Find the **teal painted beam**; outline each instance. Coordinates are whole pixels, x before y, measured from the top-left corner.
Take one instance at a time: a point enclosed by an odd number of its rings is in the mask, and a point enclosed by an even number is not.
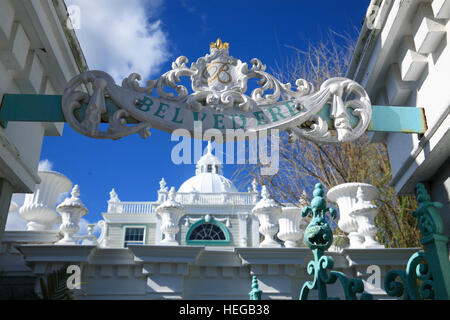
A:
[[[0,125],[5,127],[8,121],[51,122],[65,122],[61,107],[61,95],[35,95],[13,94],[5,94],[0,107]],[[367,131],[398,132],[423,134],[427,129],[424,112],[423,108],[394,106],[380,106],[374,105],[372,108],[372,120]],[[333,123],[329,116],[330,112],[330,106],[325,106],[319,114],[320,118],[326,119],[331,129],[333,127]],[[111,115],[118,109],[110,99],[106,99],[108,113]],[[351,115],[351,108],[348,109],[352,126],[356,126],[357,118]],[[86,104],[79,112],[78,116],[82,118],[86,108]],[[105,115],[102,121],[108,123],[108,115]],[[133,123],[133,119],[129,119],[129,123]]]

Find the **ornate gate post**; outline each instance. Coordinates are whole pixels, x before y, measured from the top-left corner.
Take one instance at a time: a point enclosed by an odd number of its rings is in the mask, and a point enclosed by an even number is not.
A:
[[[413,212],[413,216],[418,219],[418,224],[422,237],[420,241],[426,250],[413,254],[408,262],[406,270],[391,270],[386,276],[384,285],[386,291],[390,296],[399,297],[403,296],[404,300],[418,300],[425,299],[450,300],[450,263],[448,255],[447,246],[449,238],[443,234],[444,226],[438,210],[442,208],[442,204],[438,202],[432,202],[430,197],[424,185],[420,183],[417,186],[417,198],[419,206],[417,210]],[[403,283],[396,281],[397,276],[401,279]]]

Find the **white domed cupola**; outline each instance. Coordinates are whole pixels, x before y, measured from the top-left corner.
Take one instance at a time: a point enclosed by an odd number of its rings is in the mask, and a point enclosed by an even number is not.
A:
[[[178,191],[181,193],[190,193],[194,192],[203,193],[215,193],[234,192],[238,192],[233,183],[222,175],[223,173],[222,169],[223,165],[221,161],[216,156],[212,154],[212,145],[209,141],[206,154],[200,158],[196,165],[196,175],[183,183]]]
[[[207,151],[207,153],[200,158],[196,165],[196,175],[200,174],[201,173],[213,173],[221,175],[223,174],[222,167],[223,166],[219,159],[214,155],[212,153],[212,146],[211,142],[208,142]]]

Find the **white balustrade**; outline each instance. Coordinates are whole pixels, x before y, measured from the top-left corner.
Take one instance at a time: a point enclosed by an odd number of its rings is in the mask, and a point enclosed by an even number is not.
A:
[[[60,222],[60,218],[55,209],[58,198],[63,193],[70,191],[72,183],[65,175],[52,171],[39,171],[38,174],[42,182],[36,186],[33,194],[27,194],[23,205],[19,210],[20,215],[28,222],[27,227],[27,231],[33,231],[52,230],[54,226]]]
[[[245,193],[227,193],[227,197],[225,202],[222,194],[213,194],[205,193],[205,194],[193,192],[194,193],[176,193],[176,197],[175,200],[183,205],[250,205],[254,204],[254,195]],[[137,202],[121,201],[117,198],[112,197],[108,202],[108,213],[113,214],[140,214],[145,215],[154,213],[158,203],[156,202]]]

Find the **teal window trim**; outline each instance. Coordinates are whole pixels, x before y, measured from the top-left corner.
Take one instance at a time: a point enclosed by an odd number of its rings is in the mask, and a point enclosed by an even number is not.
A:
[[[124,248],[125,248],[125,241],[126,229],[129,228],[144,228],[144,233],[143,242],[144,246],[147,242],[147,225],[128,224],[124,224],[126,225],[122,225],[122,232],[121,247]]]
[[[216,220],[212,219],[208,222],[204,219],[201,219],[201,220],[192,225],[187,232],[185,240],[186,244],[191,245],[200,245],[211,246],[218,245],[216,246],[222,245],[226,245],[230,244],[231,240],[230,234],[227,228],[223,224]],[[225,235],[225,240],[189,240],[190,236],[192,232],[195,228],[204,223],[210,223],[215,225],[217,226],[222,230]]]

